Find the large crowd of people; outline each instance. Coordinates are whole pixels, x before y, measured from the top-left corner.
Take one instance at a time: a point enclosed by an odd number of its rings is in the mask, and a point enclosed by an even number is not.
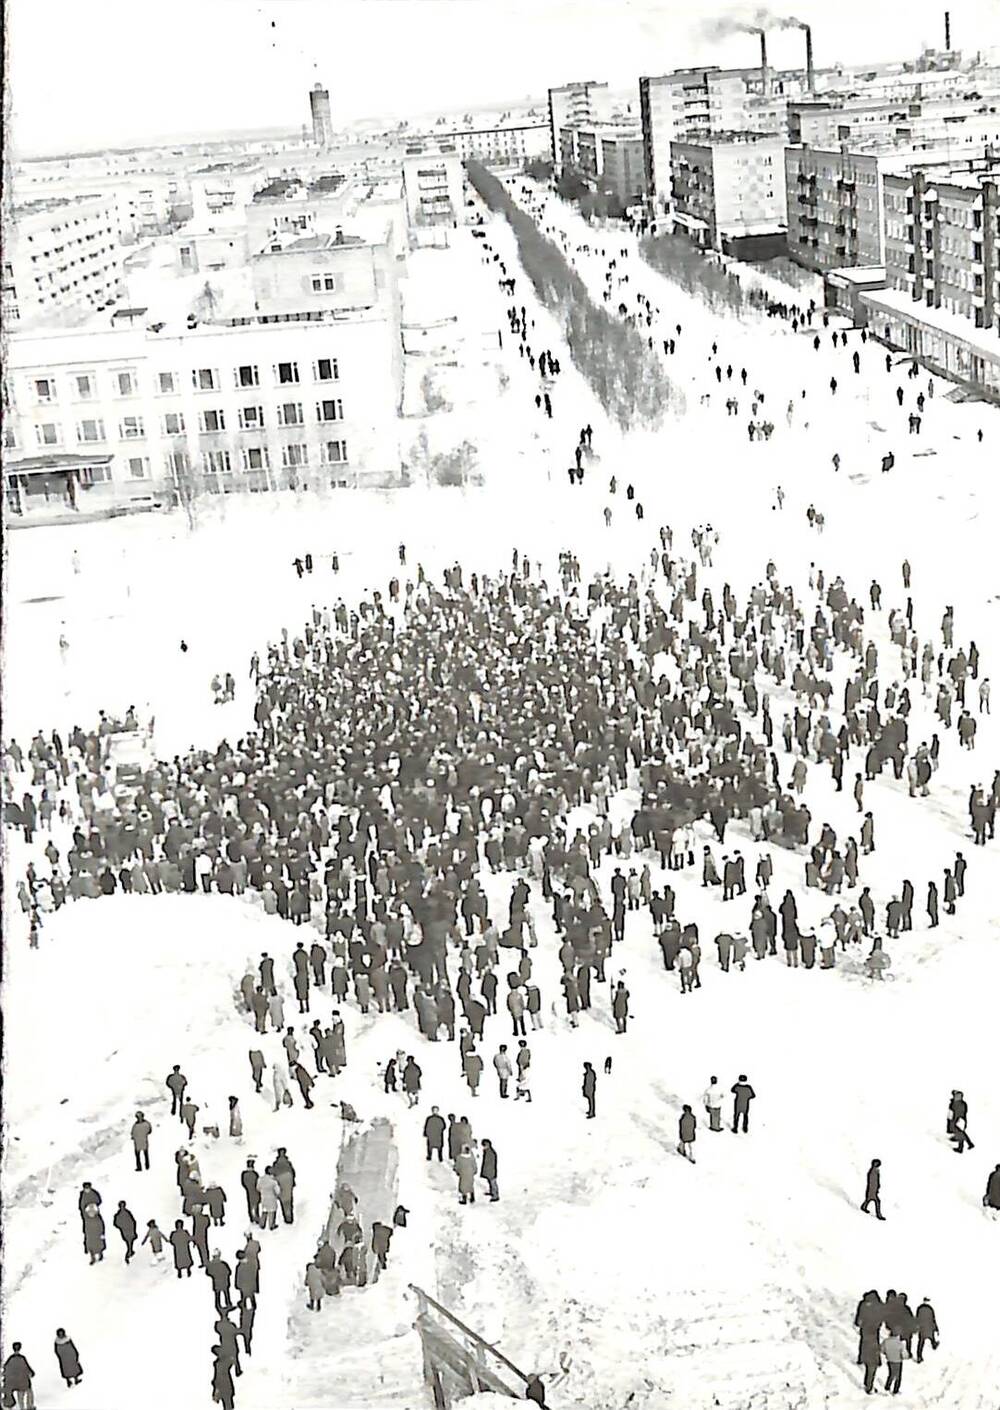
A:
[[[906,562],[890,608],[876,582],[863,594],[841,574],[815,568],[806,594],[785,583],[773,559],[746,594],[714,581],[715,529],[694,529],[689,552],[663,523],[624,582],[607,572],[585,576],[571,546],[552,567],[514,550],[508,570],[486,575],[457,562],[436,582],[399,547],[399,574],[360,601],[321,606],[250,662],[254,725],[238,739],[152,763],[123,784],[116,774],[108,739],[140,727],[135,713],[8,742],[2,775],[6,822],[21,831],[31,857],[15,886],[32,947],[61,907],[116,894],[213,893],[249,898],[290,925],[285,953],[263,954],[234,979],[235,1002],[251,1036],[247,1082],[283,1108],[350,1066],[342,1011],[406,1017],[413,1047],[384,1061],[384,1090],[404,1093],[432,1169],[448,1155],[462,1207],[474,1203],[478,1180],[491,1203],[500,1200],[498,1149],[466,1119],[426,1106],[418,1044],[452,1041],[472,1100],[488,1065],[500,1098],[531,1103],[532,1034],[547,1021],[574,1027],[590,1008],[606,1009],[618,1040],[628,1042],[631,997],[620,957],[639,934],[686,997],[701,990],[706,952],[732,984],[751,962],[887,977],[890,943],[959,909],[967,889],[989,879],[959,852],[883,891],[867,873],[880,831],[870,784],[885,777],[914,811],[933,791],[943,740],[975,748],[975,720],[965,698],[976,681],[980,714],[990,701],[975,642],[964,642],[951,606],[936,623],[916,623]],[[241,1134],[240,1092],[191,1093],[179,1064],[165,1078],[171,1116],[188,1135],[176,1152],[178,1206],[166,1235],[149,1219],[142,1243],[158,1261],[169,1243],[177,1279],[190,1278],[196,1256],[214,1291],[213,1398],[232,1408],[241,1352],[249,1357],[260,1272],[258,1232],[294,1221],[295,1170],[282,1147],[259,1172],[251,1158],[241,1178],[251,1227],[234,1269],[212,1247],[211,1229],[225,1221],[226,1198],[190,1146]],[[361,1222],[348,1186],[303,1275],[309,1311],[348,1284],[361,1288],[386,1267],[392,1226]],[[897,1342],[938,1343],[933,1309],[896,1317],[897,1295],[859,1309],[864,1365],[879,1349],[899,1390]],[[506,312],[521,355],[540,376],[537,406],[549,418],[559,359],[533,347],[530,309],[512,301]],[[994,837],[1000,769],[969,796],[969,839],[980,847]],[[85,1252],[93,1264],[105,1257],[101,1195],[87,1184],[78,1197]],[[766,398],[714,347],[711,376],[760,409]],[[591,425],[576,430],[570,484],[597,472]],[[703,888],[728,906],[726,927],[706,935],[693,914]],[[743,1072],[732,1086],[732,1132],[747,1133],[754,1089]],[[141,1110],[128,1117],[137,1172],[149,1170],[151,1125]],[[803,880],[778,896],[773,883],[775,848],[796,855]],[[824,798],[849,791],[858,826],[836,829],[822,815]],[[130,1264],[141,1223],[121,1200],[114,1221]],[[581,1113],[598,1120],[597,1077],[598,1054],[584,1066]],[[721,1130],[723,1091],[714,1075],[700,1099],[712,1131]],[[694,1099],[679,1109],[679,1154],[694,1161]],[[543,917],[551,917],[558,980],[537,960]],[[767,313],[812,327],[816,309],[764,303]],[[951,1111],[948,1133],[958,1149],[973,1148],[963,1109]],[[652,330],[657,309],[632,289],[636,318]],[[14,1392],[31,1370],[17,1347],[9,1379]],[[982,1203],[1000,1210],[1000,1175],[993,1171]],[[611,291],[625,251],[604,251]],[[868,1198],[880,1218],[877,1159],[869,1173]],[[57,1356],[77,1380],[79,1363],[57,1337]],[[234,696],[230,676],[211,682],[217,700]],[[513,298],[517,281],[499,264],[501,292]],[[514,884],[501,905],[492,881],[504,875]],[[662,345],[675,356],[679,324]]]

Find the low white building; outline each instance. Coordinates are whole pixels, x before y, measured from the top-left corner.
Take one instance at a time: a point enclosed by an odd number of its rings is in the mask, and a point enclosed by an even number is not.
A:
[[[228,303],[217,322],[134,325],[98,332],[16,333],[10,338],[5,372],[4,475],[7,509],[21,521],[146,502],[168,503],[204,492],[399,483],[398,418],[402,385],[399,292],[388,230],[381,240],[347,243],[296,241],[279,253],[264,252],[252,261],[253,296],[237,312]]]

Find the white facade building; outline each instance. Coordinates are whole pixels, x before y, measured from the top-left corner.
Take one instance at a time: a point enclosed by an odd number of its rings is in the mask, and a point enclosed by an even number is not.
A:
[[[3,314],[7,327],[28,327],[38,324],[71,324],[85,322],[95,314],[112,306],[121,295],[123,253],[119,240],[114,204],[110,198],[92,196],[73,201],[56,197],[37,200],[15,209],[5,232],[3,259]]]

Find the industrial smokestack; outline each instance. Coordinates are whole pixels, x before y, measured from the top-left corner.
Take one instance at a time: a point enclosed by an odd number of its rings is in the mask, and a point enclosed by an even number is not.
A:
[[[762,29],[750,30],[759,34],[760,42],[762,90],[765,96],[770,93],[770,81],[766,37],[766,32]]]
[[[811,27],[804,25],[806,52],[806,68],[807,90],[810,95],[815,94],[815,76]]]
[[[945,48],[946,52],[951,52],[951,46],[950,11],[944,11],[944,18],[945,42]]]

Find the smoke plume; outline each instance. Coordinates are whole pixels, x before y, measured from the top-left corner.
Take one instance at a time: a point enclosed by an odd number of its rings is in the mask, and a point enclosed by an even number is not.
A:
[[[733,9],[724,14],[706,19],[701,26],[701,32],[706,39],[717,40],[741,33],[759,34],[766,31],[796,28],[807,29],[806,23],[794,16],[777,14],[763,5],[751,8]]]

